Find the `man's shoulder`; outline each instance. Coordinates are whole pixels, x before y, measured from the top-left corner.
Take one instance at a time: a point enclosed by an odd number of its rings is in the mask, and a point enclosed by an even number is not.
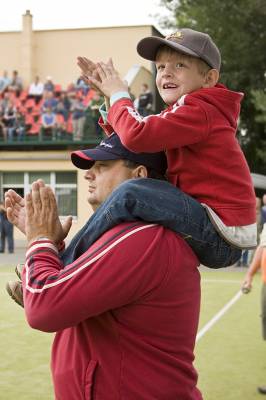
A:
[[[152,243],[152,246],[156,252],[164,252],[166,251],[173,254],[178,257],[182,254],[186,253],[186,256],[194,258],[195,257],[193,252],[184,239],[173,231],[160,225],[149,223],[142,221],[137,221],[133,222],[124,222],[110,229],[101,236],[95,243],[96,247],[101,246],[105,247],[110,245],[114,246],[123,242],[124,242],[125,246],[129,246],[129,240],[133,246],[144,249],[147,245]]]

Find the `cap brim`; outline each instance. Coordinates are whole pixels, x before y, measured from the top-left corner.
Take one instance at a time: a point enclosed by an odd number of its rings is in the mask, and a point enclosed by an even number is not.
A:
[[[199,58],[199,55],[193,51],[177,43],[163,38],[157,37],[146,37],[139,42],[137,46],[137,51],[140,56],[146,59],[151,61],[155,61],[156,60],[156,56],[158,49],[162,46],[166,46],[178,51],[182,52],[181,53],[190,55]]]
[[[91,168],[93,165],[95,161],[112,160],[114,160],[120,158],[119,156],[108,152],[101,149],[96,148],[94,149],[80,150],[71,153],[71,160],[72,162],[77,168],[86,170]]]

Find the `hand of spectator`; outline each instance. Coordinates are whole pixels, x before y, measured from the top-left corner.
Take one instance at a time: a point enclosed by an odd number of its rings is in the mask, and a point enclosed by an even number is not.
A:
[[[25,234],[25,202],[23,198],[13,190],[11,189],[5,193],[5,206],[8,220],[15,226],[24,234]]]
[[[242,284],[241,289],[244,292],[242,293],[246,293],[246,294],[250,292],[252,288],[252,278],[248,273],[245,277],[245,278]]]
[[[57,245],[63,241],[67,235],[72,225],[72,217],[67,218],[64,224],[61,224],[59,219],[58,210],[54,193],[50,187],[45,185],[41,179],[32,183],[32,192],[27,194],[25,199],[26,215],[26,221],[25,226],[26,236],[29,243],[35,240],[39,237],[47,237]]]

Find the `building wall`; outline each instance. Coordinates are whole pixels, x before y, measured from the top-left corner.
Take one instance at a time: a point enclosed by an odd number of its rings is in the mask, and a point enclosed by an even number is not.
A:
[[[152,25],[133,26],[72,29],[32,31],[32,16],[28,10],[23,17],[22,32],[0,32],[0,50],[1,54],[6,56],[0,58],[0,72],[7,69],[10,75],[12,70],[17,69],[21,74],[25,85],[29,85],[34,78],[38,74],[43,81],[48,75],[52,76],[55,83],[61,83],[63,87],[76,80],[79,75],[79,69],[76,64],[77,55],[86,56],[94,61],[102,60],[107,61],[109,57],[113,58],[115,65],[124,77],[132,65],[139,64],[151,71],[151,63],[141,58],[136,51],[136,46],[139,40],[146,36],[149,36],[156,33],[161,35]]]
[[[47,152],[37,151],[31,152],[0,152],[0,166],[1,172],[19,172],[42,171],[77,171],[77,217],[73,221],[73,225],[70,232],[70,238],[74,236],[77,231],[82,227],[92,213],[92,209],[88,204],[86,199],[87,197],[87,189],[88,185],[84,179],[84,171],[74,167],[70,160],[70,151],[45,151]],[[24,236],[16,229],[14,234],[15,240],[23,240]]]

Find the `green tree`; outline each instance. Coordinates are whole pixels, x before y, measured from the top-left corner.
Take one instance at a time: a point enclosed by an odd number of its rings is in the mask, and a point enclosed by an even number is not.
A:
[[[167,8],[173,17],[171,20],[161,20],[161,26],[174,29],[187,27],[208,33],[214,39],[222,54],[222,64],[220,81],[233,90],[243,92],[245,95],[243,100],[238,135],[239,140],[252,171],[266,173],[266,128],[265,103],[263,108],[258,93],[262,94],[265,87],[266,61],[266,4],[265,0],[214,0],[210,1],[204,0],[161,0],[161,5]]]

